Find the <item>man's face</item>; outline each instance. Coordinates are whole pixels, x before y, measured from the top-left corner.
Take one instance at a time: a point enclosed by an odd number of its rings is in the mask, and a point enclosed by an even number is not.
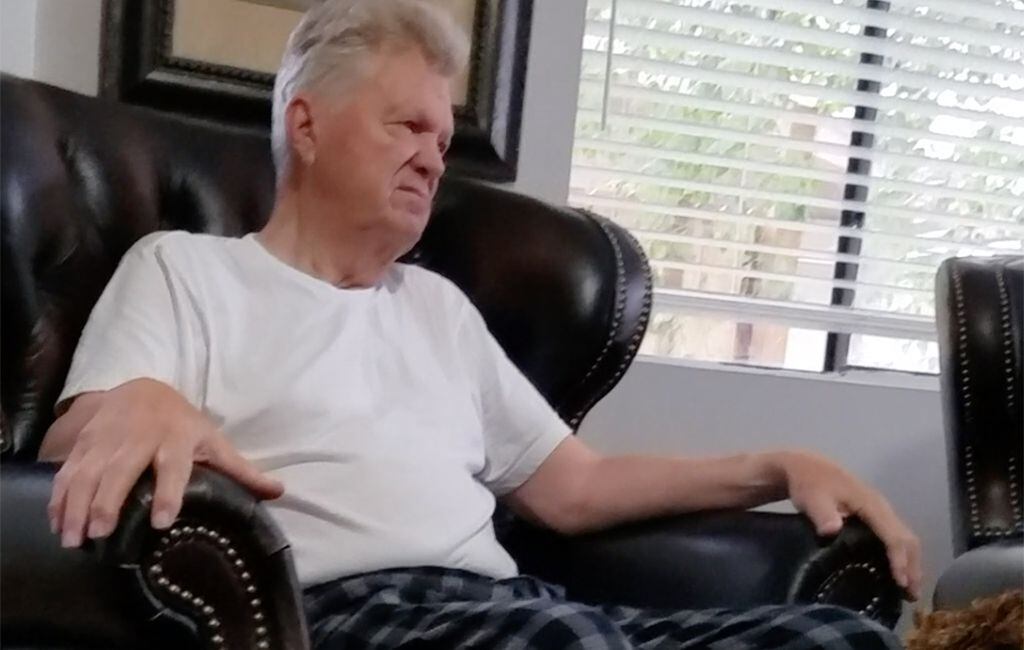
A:
[[[315,153],[309,172],[316,198],[337,210],[337,217],[360,231],[374,231],[374,236],[399,254],[406,252],[418,241],[428,221],[432,202],[445,167],[443,158],[452,137],[453,121],[449,80],[433,69],[416,47],[406,50],[381,53],[375,57],[365,79],[342,93],[342,98],[325,94],[311,101],[315,138]]]

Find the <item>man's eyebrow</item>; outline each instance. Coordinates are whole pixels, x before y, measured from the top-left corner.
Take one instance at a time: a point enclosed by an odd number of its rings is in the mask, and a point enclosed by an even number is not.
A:
[[[405,106],[403,103],[395,101],[388,101],[385,106],[384,113],[388,118],[395,117],[400,114],[405,110]]]
[[[452,137],[453,130],[448,124],[448,120],[441,118],[440,119],[432,117],[427,111],[420,110],[415,113],[414,121],[429,130],[438,133],[447,141]]]
[[[454,136],[454,125],[447,119],[439,117],[434,119],[428,110],[421,108],[412,108],[404,103],[396,101],[388,104],[385,111],[385,115],[388,120],[400,118],[413,123],[425,130],[438,133],[445,144],[449,144]]]

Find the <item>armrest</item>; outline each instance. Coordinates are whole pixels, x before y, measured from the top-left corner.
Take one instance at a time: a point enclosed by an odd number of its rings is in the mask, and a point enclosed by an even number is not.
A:
[[[1024,583],[1024,541],[1020,537],[977,547],[957,557],[939,578],[933,595],[933,605],[936,610],[955,610],[968,607],[974,599],[996,596],[1006,591],[1020,589]]]
[[[520,563],[520,570],[566,586],[571,597],[586,601],[672,609],[747,608],[768,604],[819,602],[845,606],[893,627],[901,611],[900,589],[890,575],[884,546],[860,521],[849,520],[836,538],[820,539],[804,516],[757,512],[711,512],[653,520],[583,536],[565,537],[518,522],[508,528],[502,540]]]
[[[107,540],[87,541],[81,549],[64,550],[49,529],[46,512],[55,466],[41,463],[25,464],[5,463],[0,474],[2,524],[0,528],[0,577],[4,604],[0,617],[5,643],[94,643],[109,647],[308,648],[308,636],[298,586],[287,543],[264,509],[244,488],[212,470],[196,467],[188,485],[181,514],[168,531],[155,531],[148,525],[153,484],[150,476],[144,477],[134,489],[121,512],[119,526]]]

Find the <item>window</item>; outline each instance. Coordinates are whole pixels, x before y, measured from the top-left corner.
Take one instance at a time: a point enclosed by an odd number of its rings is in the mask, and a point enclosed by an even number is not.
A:
[[[1024,0],[588,0],[569,203],[608,216],[632,231],[648,253],[655,277],[655,310],[642,353],[818,371],[865,367],[937,373],[933,285],[938,264],[949,256],[1021,253],[1024,246]]]

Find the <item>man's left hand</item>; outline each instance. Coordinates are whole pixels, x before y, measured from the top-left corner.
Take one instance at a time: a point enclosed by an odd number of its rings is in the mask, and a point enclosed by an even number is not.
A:
[[[870,526],[884,543],[894,578],[912,600],[919,599],[922,574],[920,540],[898,516],[882,494],[863,483],[837,464],[820,455],[799,451],[788,451],[772,454],[774,463],[784,476],[790,501],[812,521],[820,535],[829,536],[837,534],[842,527],[844,517],[857,516]]]

